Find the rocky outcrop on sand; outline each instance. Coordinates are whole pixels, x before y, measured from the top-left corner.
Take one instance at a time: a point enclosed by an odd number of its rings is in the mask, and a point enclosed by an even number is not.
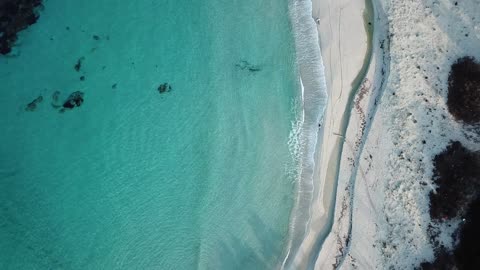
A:
[[[452,65],[448,81],[448,97],[447,104],[449,112],[454,116],[456,120],[460,120],[468,124],[475,124],[480,122],[480,65],[473,57],[465,57],[458,60]]]
[[[477,197],[480,193],[480,154],[471,151],[464,147],[460,142],[456,141],[451,143],[444,152],[437,155],[434,160],[434,180],[437,186],[436,190],[430,194],[430,215],[433,220],[450,219],[464,215],[471,201]]]
[[[459,226],[451,236],[455,243],[453,250],[449,250],[439,243],[439,235],[434,228],[431,232],[431,241],[435,248],[435,260],[431,262],[425,262],[420,265],[423,270],[444,269],[480,269],[480,263],[480,234],[478,230],[480,223],[480,153],[468,149],[458,141],[453,141],[444,150],[433,159],[434,171],[433,181],[436,185],[436,189],[430,193],[430,216],[435,226],[447,223],[454,220],[460,220]],[[448,79],[448,94],[447,107],[455,120],[470,125],[480,124],[480,64],[471,57],[462,57],[452,64]]]

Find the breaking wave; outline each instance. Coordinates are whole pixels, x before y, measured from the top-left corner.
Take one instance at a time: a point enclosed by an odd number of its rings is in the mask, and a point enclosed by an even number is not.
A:
[[[285,256],[281,265],[281,269],[290,269],[307,229],[310,218],[310,210],[314,192],[313,176],[315,167],[315,152],[317,148],[318,131],[322,121],[328,98],[323,63],[321,55],[316,24],[312,16],[312,0],[290,0],[289,11],[294,34],[297,71],[299,75],[299,83],[302,97],[300,111],[293,124],[289,142],[291,154],[297,160],[298,168],[296,179],[296,185],[295,202],[290,219],[289,237],[285,251]]]

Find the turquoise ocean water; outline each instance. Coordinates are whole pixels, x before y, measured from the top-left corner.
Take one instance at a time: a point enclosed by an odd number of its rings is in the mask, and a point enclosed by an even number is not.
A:
[[[288,234],[290,214],[294,200],[296,163],[289,150],[289,141],[296,112],[295,100],[299,99],[294,44],[287,0],[247,0],[237,1],[201,0],[73,1],[47,0],[37,23],[21,33],[12,56],[0,56],[0,265],[0,269],[272,269],[281,263]],[[61,113],[51,106],[52,94],[59,90],[62,102],[74,91],[83,91],[85,100],[81,107]],[[26,111],[25,106],[40,95],[44,98],[34,111]],[[172,91],[160,94],[156,87],[165,82],[172,86]],[[82,63],[79,72],[73,68],[80,58]]]

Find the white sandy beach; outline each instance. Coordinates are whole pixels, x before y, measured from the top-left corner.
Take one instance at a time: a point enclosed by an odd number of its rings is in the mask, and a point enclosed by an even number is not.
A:
[[[310,221],[308,225],[306,235],[295,257],[293,265],[295,269],[305,269],[313,256],[319,239],[326,237],[329,230],[329,225],[333,208],[333,197],[335,190],[336,169],[339,161],[339,148],[342,138],[342,116],[345,112],[350,94],[353,89],[352,84],[360,71],[362,67],[367,50],[367,37],[363,17],[365,5],[363,1],[356,1],[344,0],[340,1],[330,0],[313,0],[313,17],[317,22],[317,28],[323,60],[325,68],[326,82],[329,97],[322,126],[318,132],[317,150],[315,155],[314,182],[314,194],[310,214]]]
[[[466,135],[448,113],[445,106],[449,67],[458,58],[467,55],[480,59],[480,24],[474,20],[480,12],[480,3],[475,0],[458,2],[445,0],[435,1],[373,0],[374,12],[371,62],[367,70],[359,80],[361,86],[350,105],[348,96],[357,89],[352,83],[361,72],[368,49],[363,13],[366,7],[365,1],[341,0],[313,0],[313,19],[319,19],[318,30],[326,76],[329,98],[322,127],[319,132],[318,148],[315,159],[314,196],[306,235],[295,258],[293,269],[412,269],[422,262],[433,260],[433,251],[427,230],[430,223],[428,211],[428,194],[434,187],[432,180],[432,158],[444,148],[450,140],[458,140],[476,151],[480,148],[466,139]],[[442,245],[452,247],[451,233],[459,223],[455,221],[440,226]],[[350,109],[348,128],[342,130],[342,119]],[[344,146],[339,152],[343,140]]]

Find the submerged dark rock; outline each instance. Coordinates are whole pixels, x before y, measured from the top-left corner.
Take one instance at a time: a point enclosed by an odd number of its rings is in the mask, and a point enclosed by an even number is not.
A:
[[[68,109],[72,109],[76,107],[80,107],[85,99],[83,99],[84,93],[80,91],[75,91],[77,92],[73,92],[63,104],[63,108]]]
[[[37,107],[37,105],[43,101],[43,97],[41,96],[39,96],[31,102],[27,104],[27,106],[25,108],[26,111],[35,111]]]
[[[25,109],[27,111],[34,111],[36,109],[37,105],[33,100],[32,102],[28,103]]]
[[[168,92],[170,92],[172,89],[171,85],[167,83],[164,83],[160,85],[157,89],[160,94]]]
[[[251,72],[256,72],[261,71],[261,67],[258,65],[254,65],[248,62],[248,61],[243,60],[241,61],[235,65],[238,69],[243,70],[245,70]]]
[[[468,124],[473,124],[480,123],[480,65],[473,57],[465,57],[459,59],[452,65],[448,80],[448,97],[447,104],[449,112],[453,115],[455,119],[462,121]]]
[[[0,54],[6,55],[11,52],[11,49],[14,45],[17,39],[17,34],[36,22],[39,17],[37,10],[42,4],[42,0],[0,0]]]
[[[84,60],[84,57],[80,57],[77,61],[75,65],[74,66],[75,71],[79,72],[81,68],[83,60]]]

